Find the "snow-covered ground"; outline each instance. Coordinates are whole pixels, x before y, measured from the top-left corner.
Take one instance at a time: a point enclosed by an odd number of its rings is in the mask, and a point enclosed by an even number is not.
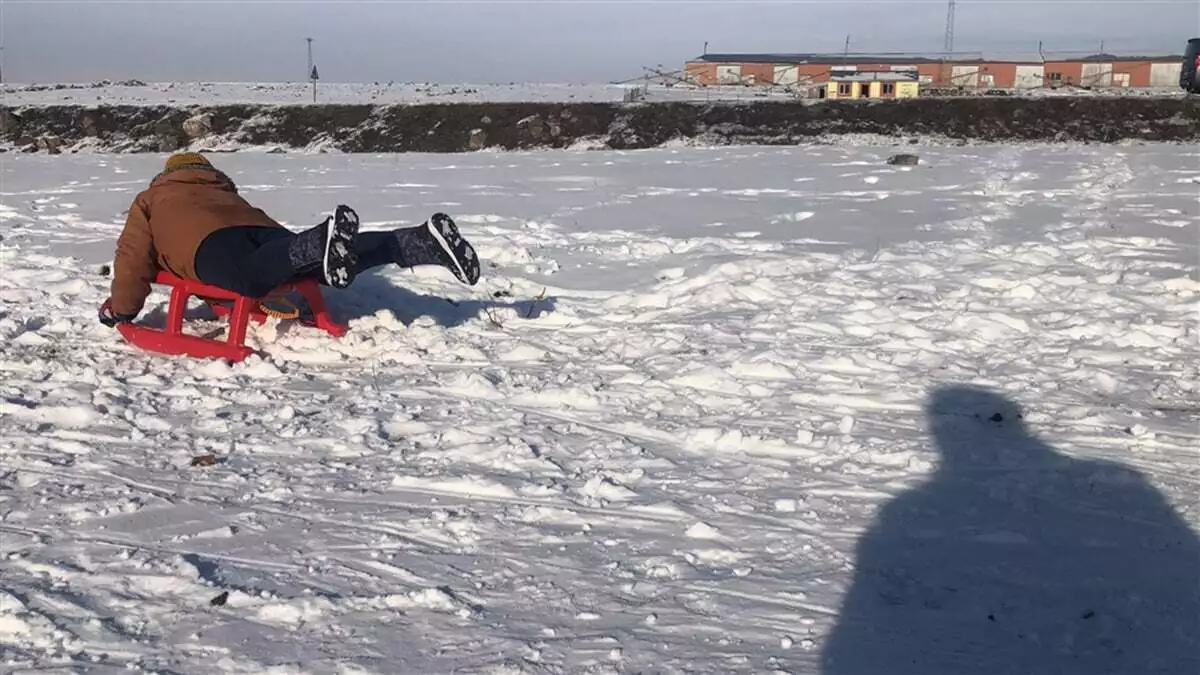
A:
[[[785,87],[648,85],[634,80],[627,84],[566,84],[544,83],[482,84],[424,83],[318,83],[317,104],[398,104],[487,102],[621,102],[632,89],[642,90],[644,101],[736,101],[793,100],[796,96]],[[124,105],[309,104],[313,102],[311,85],[303,82],[265,83],[134,82],[130,83],[49,84],[0,83],[0,103],[11,106],[42,105]],[[1023,97],[1061,96],[1184,96],[1179,87],[1127,89],[1117,88],[1084,89],[1065,87],[1057,89],[1033,89],[1010,92]]]
[[[488,264],[480,286],[466,289],[441,270],[379,270],[326,297],[352,330],[340,340],[287,324],[252,327],[249,341],[267,354],[233,366],[137,353],[93,318],[108,289],[103,273],[130,199],[161,166],[161,156],[8,156],[0,173],[0,672],[365,673],[1196,673],[1200,651],[1200,452],[1197,327],[1200,148],[1191,145],[918,147],[924,163],[911,169],[884,165],[891,148],[834,146],[449,155],[214,155],[252,199],[298,230],[342,202],[354,205],[370,229],[415,224],[437,209],[452,212]],[[145,321],[161,321],[166,294],[156,293]],[[189,466],[207,452],[216,466]]]
[[[312,89],[309,83],[248,83],[153,82],[85,85],[7,85],[1,90],[7,105],[86,104],[160,105],[165,104],[189,105],[196,104],[306,104],[312,102]],[[528,84],[495,85],[400,83],[318,83],[318,103],[373,103],[386,104],[403,103],[498,102],[621,101],[626,88],[614,85]]]
[[[313,102],[311,86],[307,83],[218,83],[165,82],[159,83],[35,84],[0,84],[0,100],[6,105],[127,105],[308,104]],[[639,83],[623,84],[475,84],[385,83],[318,83],[316,102],[346,104],[395,104],[485,102],[622,102],[630,89],[645,88]],[[735,86],[686,87],[650,85],[649,100],[757,100],[764,97],[791,98],[787,91]]]

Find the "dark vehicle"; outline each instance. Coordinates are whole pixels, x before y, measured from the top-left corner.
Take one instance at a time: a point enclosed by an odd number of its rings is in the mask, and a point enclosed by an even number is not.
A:
[[[1200,76],[1198,72],[1200,68],[1200,38],[1193,38],[1188,41],[1183,60],[1180,81],[1181,88],[1191,93],[1200,93]]]

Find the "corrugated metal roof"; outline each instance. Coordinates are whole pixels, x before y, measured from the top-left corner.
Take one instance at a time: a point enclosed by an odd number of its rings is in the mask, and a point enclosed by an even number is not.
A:
[[[1017,57],[991,56],[980,55],[974,58],[961,58],[943,59],[939,56],[922,55],[873,54],[765,53],[715,53],[698,56],[694,61],[713,63],[800,64],[827,65],[850,64],[911,65],[948,63],[970,65],[986,63],[1037,64],[1048,62],[1127,62],[1131,61],[1182,62],[1183,55],[1149,55],[1125,56],[1106,54],[1096,54],[1084,56],[1047,55],[1044,59],[1026,55]]]
[[[1184,55],[1126,55],[1100,54],[1093,54],[1081,57],[1063,57],[1051,56],[1046,58],[1046,62],[1092,62],[1097,63],[1150,61],[1155,62],[1182,62]]]
[[[887,82],[900,81],[911,81],[915,82],[919,81],[919,74],[915,72],[871,71],[866,72],[839,74],[835,73],[830,75],[830,80],[834,82],[860,82],[883,81]]]
[[[741,54],[731,53],[703,54],[696,60],[713,63],[734,63],[825,64],[854,63],[901,64],[941,63],[940,59],[923,56],[909,56],[874,54],[829,54],[761,53]]]

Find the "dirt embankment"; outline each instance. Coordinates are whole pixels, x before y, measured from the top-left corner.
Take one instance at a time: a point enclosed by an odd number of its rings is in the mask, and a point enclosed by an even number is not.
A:
[[[1027,140],[1113,142],[1129,139],[1151,141],[1200,141],[1200,99],[1139,97],[1049,98],[979,98],[882,101],[770,102],[738,104],[658,103],[636,104],[590,103],[461,103],[418,105],[333,105],[95,106],[63,105],[0,107],[0,138],[5,150],[50,153],[92,150],[120,152],[165,152],[185,148],[216,150],[265,145],[288,149],[323,149],[346,152],[458,152],[485,148],[520,149],[566,147],[584,142],[589,147],[623,149],[653,147],[672,140],[693,139],[712,144],[794,144],[818,137],[852,133],[900,136],[932,136],[981,141]]]

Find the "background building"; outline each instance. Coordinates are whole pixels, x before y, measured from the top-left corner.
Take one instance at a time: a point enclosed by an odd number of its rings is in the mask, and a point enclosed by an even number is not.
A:
[[[700,85],[736,84],[808,87],[833,81],[835,73],[843,75],[848,72],[917,72],[917,82],[923,85],[969,89],[1023,89],[1069,85],[1089,87],[1178,87],[1182,64],[1182,55],[1142,56],[1120,56],[1100,54],[1068,59],[993,58],[951,59],[910,55],[828,54],[706,54],[685,63],[685,79]]]
[[[829,84],[821,88],[817,96],[823,98],[912,98],[919,95],[919,74],[916,70],[906,71],[877,71],[839,70],[835,68],[831,72]]]

